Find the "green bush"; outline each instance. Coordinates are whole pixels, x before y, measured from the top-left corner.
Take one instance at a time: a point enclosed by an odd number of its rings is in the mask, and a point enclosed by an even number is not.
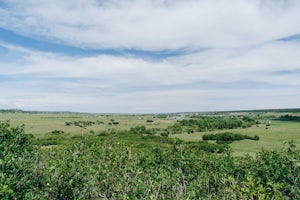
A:
[[[154,130],[147,129],[145,126],[141,125],[143,126],[139,126],[131,127],[130,130],[131,133],[141,135],[145,134],[148,135],[152,135],[156,133],[152,131]]]
[[[215,145],[203,142],[186,144],[177,144],[168,149],[163,149],[155,146],[150,152],[137,152],[119,143],[88,144],[81,142],[73,144],[64,151],[57,151],[54,158],[50,152],[44,161],[44,180],[50,184],[42,189],[44,196],[53,199],[95,199],[100,199],[104,197],[110,199],[148,199],[154,195],[159,199],[257,199],[261,198],[265,199],[284,198],[299,199],[299,184],[296,179],[300,177],[298,164],[300,155],[293,149],[284,149],[280,151],[263,151],[257,155],[256,159],[249,157],[234,158],[227,149],[221,154],[206,153],[207,151],[216,152]]]
[[[293,121],[300,122],[300,116],[286,115],[282,115],[284,116],[280,116],[279,120],[288,121]]]
[[[90,121],[72,121],[70,122],[65,122],[66,127],[67,126],[71,126],[72,125],[77,126],[82,128],[86,128],[87,126],[91,126],[95,124],[96,124],[96,122]],[[102,122],[97,120],[97,124],[101,124]]]
[[[250,136],[240,134],[236,134],[229,132],[224,132],[226,133],[210,134],[204,134],[202,137],[202,138],[204,141],[211,140],[216,140],[216,143],[221,144],[229,144],[233,142],[234,141],[247,139],[254,140],[259,140],[259,137],[257,136],[252,137]]]
[[[189,133],[192,133],[192,131],[197,131],[199,132],[217,130],[229,129],[242,128],[247,128],[251,126],[256,124],[256,121],[248,117],[244,117],[240,118],[236,117],[202,117],[194,116],[190,119],[183,119],[178,121],[173,125],[167,128],[169,129],[171,133],[181,133],[183,129],[184,130]]]
[[[209,140],[216,140],[216,135],[214,134],[204,134],[202,137],[202,138],[204,141]]]
[[[214,144],[206,142],[201,141],[197,143],[191,143],[189,147],[189,148],[193,148],[198,150],[212,153],[223,153],[229,150],[230,149],[228,145],[224,144],[226,145],[220,144]]]
[[[57,140],[60,140],[57,138],[49,137],[47,138],[39,138],[35,140],[34,140],[33,144],[36,145],[42,146],[46,146],[57,145],[61,143]]]
[[[169,135],[169,133],[165,132],[163,132],[159,134],[163,137],[168,137]]]
[[[102,131],[96,135],[100,136],[108,136],[110,134],[106,131]]]
[[[55,134],[64,134],[64,131],[60,130],[54,130],[50,133]]]
[[[34,173],[32,171],[33,164],[30,159],[32,155],[34,156],[33,148],[30,143],[32,136],[24,134],[24,126],[14,127],[10,126],[9,122],[4,122],[0,121],[0,181],[0,199],[21,199],[25,198],[26,194],[30,191],[35,183],[33,177]]]

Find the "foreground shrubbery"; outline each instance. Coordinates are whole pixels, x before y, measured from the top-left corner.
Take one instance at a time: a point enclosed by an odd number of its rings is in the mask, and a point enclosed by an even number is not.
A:
[[[31,135],[24,135],[24,126],[14,128],[10,126],[9,122],[0,122],[0,199],[23,199],[27,193],[34,189],[35,187],[32,181],[32,177],[34,166],[34,151],[30,144]],[[31,154],[33,157],[31,160]]]
[[[88,136],[70,145],[43,149],[39,148],[32,148],[30,141],[24,133],[22,128],[12,128],[6,123],[1,123],[0,127],[1,139],[1,160],[0,199],[280,199],[284,198],[291,199],[300,199],[300,186],[300,153],[294,149],[293,145],[277,151],[262,151],[254,158],[249,156],[241,157],[232,157],[229,149],[220,154],[204,152],[201,148],[197,148],[197,143],[190,144],[180,143],[175,143],[168,148],[153,147],[148,151],[136,151],[129,147],[110,140],[98,141],[92,141]]]

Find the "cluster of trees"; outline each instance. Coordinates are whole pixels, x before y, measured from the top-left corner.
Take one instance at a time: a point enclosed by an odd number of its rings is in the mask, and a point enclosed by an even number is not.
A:
[[[85,121],[79,120],[81,121],[77,121],[65,122],[66,127],[67,126],[71,126],[72,125],[77,126],[82,128],[86,128],[87,126],[91,126],[97,123],[93,122],[94,121]]]
[[[296,121],[300,122],[300,116],[287,115],[284,115],[280,116],[279,120],[280,118],[280,120],[289,121]]]
[[[108,121],[108,125],[118,125],[120,123],[118,122],[113,119],[111,119],[109,123]]]
[[[240,134],[236,134],[229,132],[224,132],[226,133],[209,134],[204,134],[202,137],[202,138],[204,141],[211,140],[216,140],[216,143],[219,144],[225,144],[223,143],[229,144],[233,142],[233,141],[240,140],[248,139],[253,140],[259,140],[259,137],[257,136],[252,137],[247,135]]]
[[[66,127],[67,126],[71,126],[72,125],[77,126],[83,128],[87,128],[85,127],[91,126],[97,124],[97,125],[104,124],[104,122],[102,121],[96,120],[98,121],[85,121],[81,120],[79,121],[75,121],[65,122]],[[119,124],[119,122],[111,121],[109,125],[115,124],[113,125]]]
[[[134,134],[142,135],[146,134],[147,135],[153,135],[156,133],[151,130],[146,128],[146,126],[142,125],[141,126],[137,126],[133,127],[130,128],[130,132]]]
[[[0,199],[106,199],[300,199],[300,166],[300,152],[296,150],[293,144],[280,150],[269,151],[263,150],[254,157],[247,156],[241,157],[233,157],[229,149],[220,154],[206,152],[199,148],[202,144],[193,143],[189,144],[177,142],[167,148],[162,148],[158,146],[153,146],[146,151],[138,151],[113,140],[99,140],[91,139],[87,136],[81,140],[77,141],[72,144],[55,148],[40,148],[32,145],[31,137],[24,133],[24,127],[12,127],[6,122],[0,122]]]
[[[174,134],[179,134],[177,133],[185,132],[192,133],[196,131],[199,132],[228,129],[242,128],[246,128],[258,123],[260,123],[248,117],[236,118],[238,117],[232,118],[234,117],[198,117],[196,118],[186,119],[180,120],[172,126],[169,127],[169,131]]]
[[[63,134],[64,134],[64,131],[60,130],[54,130],[50,132],[53,134],[58,134],[56,135]]]

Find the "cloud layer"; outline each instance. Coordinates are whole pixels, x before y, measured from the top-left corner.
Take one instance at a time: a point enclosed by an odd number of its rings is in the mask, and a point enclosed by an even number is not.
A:
[[[0,6],[0,27],[13,32],[23,38],[27,37],[44,42],[79,48],[83,51],[110,49],[114,53],[102,53],[90,55],[76,56],[38,49],[33,49],[28,45],[12,43],[4,38],[0,38],[0,74],[1,94],[0,107],[7,108],[14,107],[33,110],[66,110],[92,112],[163,112],[196,111],[299,107],[300,93],[299,89],[300,83],[300,43],[298,37],[288,38],[300,33],[298,22],[300,18],[300,2],[295,0],[232,0],[209,1],[205,0],[170,1],[166,0],[144,1],[131,0],[119,1],[83,0],[57,1],[44,0],[38,3],[32,0],[21,2],[13,0],[5,0]],[[166,56],[157,57],[157,52],[166,52]],[[173,55],[167,52],[178,52]]]
[[[38,3],[34,0],[22,2],[12,0],[6,1],[7,9],[2,9],[0,25],[26,35],[56,40],[65,43],[90,48],[129,48],[151,50],[182,48],[217,47],[227,47],[258,44],[299,33],[300,29],[298,25],[300,3],[295,0],[222,0],[216,1],[200,0],[192,0],[184,1],[180,0],[170,1],[162,0],[148,1],[128,0],[120,1],[110,0],[106,1],[92,0],[69,0],[65,1],[55,0],[44,0]]]

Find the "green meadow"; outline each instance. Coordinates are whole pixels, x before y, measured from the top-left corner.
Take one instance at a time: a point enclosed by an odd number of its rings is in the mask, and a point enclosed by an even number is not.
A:
[[[43,139],[50,135],[52,131],[57,130],[62,131],[65,135],[70,137],[63,137],[71,140],[71,136],[88,135],[91,133],[98,134],[102,132],[117,132],[125,130],[130,130],[131,127],[140,126],[144,126],[148,129],[152,129],[160,131],[166,129],[176,123],[176,121],[183,119],[190,119],[193,114],[189,113],[186,114],[142,115],[108,114],[95,114],[73,113],[45,113],[16,112],[14,113],[0,113],[0,121],[9,121],[11,125],[16,126],[25,125],[25,133],[32,134],[37,138]],[[235,141],[230,144],[233,154],[239,156],[247,154],[253,155],[263,149],[271,150],[280,148],[292,139],[297,148],[300,148],[300,121],[286,121],[277,119],[283,115],[299,115],[298,111],[282,112],[271,111],[258,113],[250,112],[205,113],[202,115],[209,116],[227,117],[230,116],[248,116],[254,118],[261,123],[247,128],[240,128],[188,133],[183,131],[179,134],[169,134],[169,138],[177,138],[186,141],[196,142],[201,141],[204,134],[214,134],[229,131],[233,133],[242,134],[250,136],[259,136],[260,140],[256,141],[249,140]],[[90,121],[96,123],[85,127],[73,126],[75,125],[67,126],[65,122],[73,122],[76,121]],[[113,136],[114,140],[125,140],[131,144],[135,144],[137,138],[119,135],[119,137]],[[148,140],[142,143],[156,144]],[[267,129],[265,125],[270,123]],[[52,135],[51,138],[56,137]]]
[[[276,120],[268,119],[264,119],[266,120],[261,120],[262,124],[256,125],[245,129],[221,130],[206,132],[198,132],[191,134],[186,133],[173,135],[170,137],[175,137],[181,139],[185,141],[197,141],[202,140],[202,135],[210,133],[208,134],[220,133],[228,131],[235,133],[243,134],[251,136],[255,136],[255,135],[259,136],[260,140],[256,141],[249,140],[235,141],[230,145],[235,156],[236,155],[241,155],[248,154],[253,155],[258,152],[264,149],[272,150],[281,148],[285,144],[292,140],[298,149],[300,149],[300,122],[291,122]],[[271,120],[271,125],[266,129],[265,123]]]
[[[102,114],[104,115],[73,113],[0,113],[0,121],[4,121],[9,120],[12,125],[18,126],[24,124],[25,126],[25,132],[33,134],[34,136],[41,137],[50,132],[54,130],[61,130],[72,135],[84,134],[90,132],[90,131],[99,132],[112,129],[119,130],[128,130],[132,127],[141,125],[145,126],[149,128],[165,128],[174,123],[175,119],[168,119],[161,117],[158,115],[132,115],[110,114]],[[94,124],[90,126],[84,128],[76,126],[66,126],[65,123],[75,121],[89,121],[96,122],[97,120],[104,123],[98,124]],[[118,125],[110,124],[113,121],[118,122]],[[153,120],[153,122],[147,122],[147,120]]]

